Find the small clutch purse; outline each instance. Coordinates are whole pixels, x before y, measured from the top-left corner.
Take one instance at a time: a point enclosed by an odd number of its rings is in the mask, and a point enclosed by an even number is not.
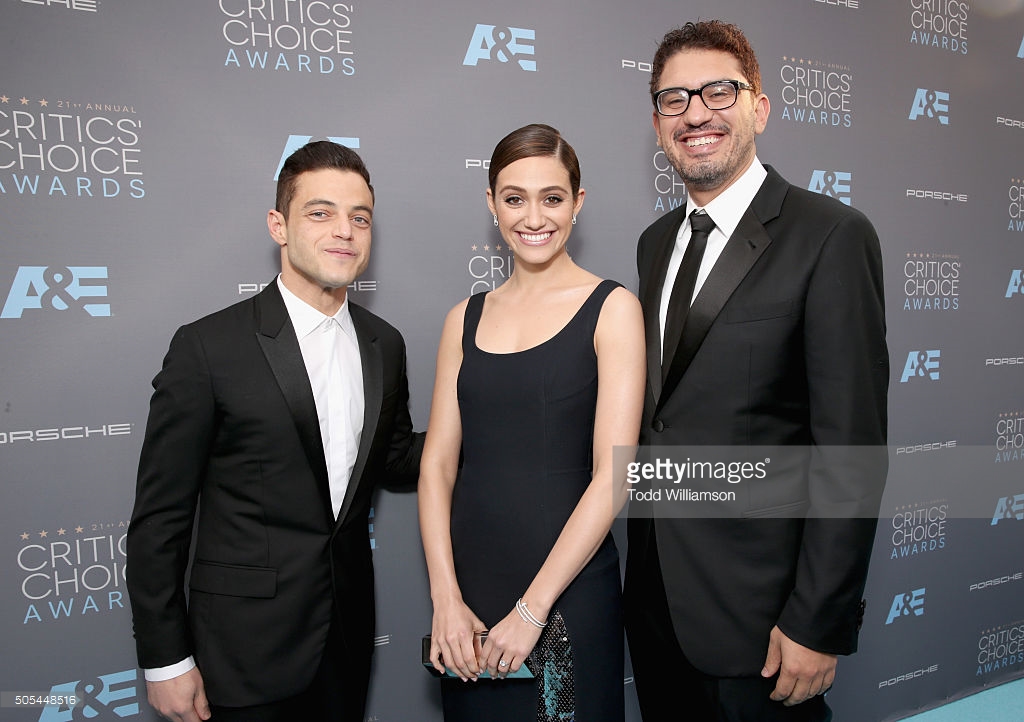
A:
[[[458,678],[459,675],[447,669],[444,674],[437,671],[430,659],[431,639],[431,635],[427,634],[422,638],[421,649],[421,660],[424,667],[433,675],[437,677],[449,677]],[[502,679],[531,679],[535,677],[534,673],[531,668],[534,660],[531,654],[525,661],[516,672],[510,672]],[[478,676],[482,679],[491,679],[489,673],[485,670]],[[479,635],[479,642],[481,645],[486,638],[486,632]]]

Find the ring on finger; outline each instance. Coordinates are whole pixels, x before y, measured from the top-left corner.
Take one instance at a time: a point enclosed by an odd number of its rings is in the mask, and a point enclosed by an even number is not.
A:
[[[507,666],[509,664],[504,660],[500,660],[498,666],[503,668]]]

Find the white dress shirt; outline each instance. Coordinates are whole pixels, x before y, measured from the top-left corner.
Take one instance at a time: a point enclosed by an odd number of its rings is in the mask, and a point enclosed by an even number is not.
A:
[[[702,208],[716,224],[710,234],[697,276],[691,303],[696,297],[743,216],[768,174],[756,156],[749,168],[730,186]],[[677,273],[690,238],[690,213],[700,208],[690,198],[687,202],[686,217],[678,232],[662,289],[659,313],[663,354],[665,328],[670,298]]]
[[[328,471],[333,515],[337,518],[348,487],[362,432],[364,408],[363,379],[358,343],[346,298],[336,315],[327,316],[306,303],[286,288],[279,276],[277,283],[297,337],[314,396]],[[168,680],[186,673],[195,667],[194,657],[190,656],[180,662],[163,667],[144,670],[145,679],[152,682]]]
[[[297,337],[314,395],[328,470],[333,513],[337,518],[354,466],[362,431],[364,411],[363,381],[358,342],[349,309],[347,298],[334,316],[329,317],[305,303],[287,289],[279,277],[278,285]]]

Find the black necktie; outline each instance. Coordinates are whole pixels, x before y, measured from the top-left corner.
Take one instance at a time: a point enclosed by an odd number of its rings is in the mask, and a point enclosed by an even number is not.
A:
[[[664,376],[670,366],[680,341],[693,294],[699,269],[707,244],[709,234],[715,227],[715,223],[707,213],[702,210],[695,210],[690,214],[691,236],[675,279],[671,294],[667,313],[663,346],[662,367]]]

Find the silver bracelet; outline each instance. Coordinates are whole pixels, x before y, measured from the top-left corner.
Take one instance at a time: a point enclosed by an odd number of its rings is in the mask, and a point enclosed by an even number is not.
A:
[[[538,628],[542,629],[547,626],[547,622],[542,622],[528,609],[527,604],[520,597],[516,603],[516,609],[522,620]]]

